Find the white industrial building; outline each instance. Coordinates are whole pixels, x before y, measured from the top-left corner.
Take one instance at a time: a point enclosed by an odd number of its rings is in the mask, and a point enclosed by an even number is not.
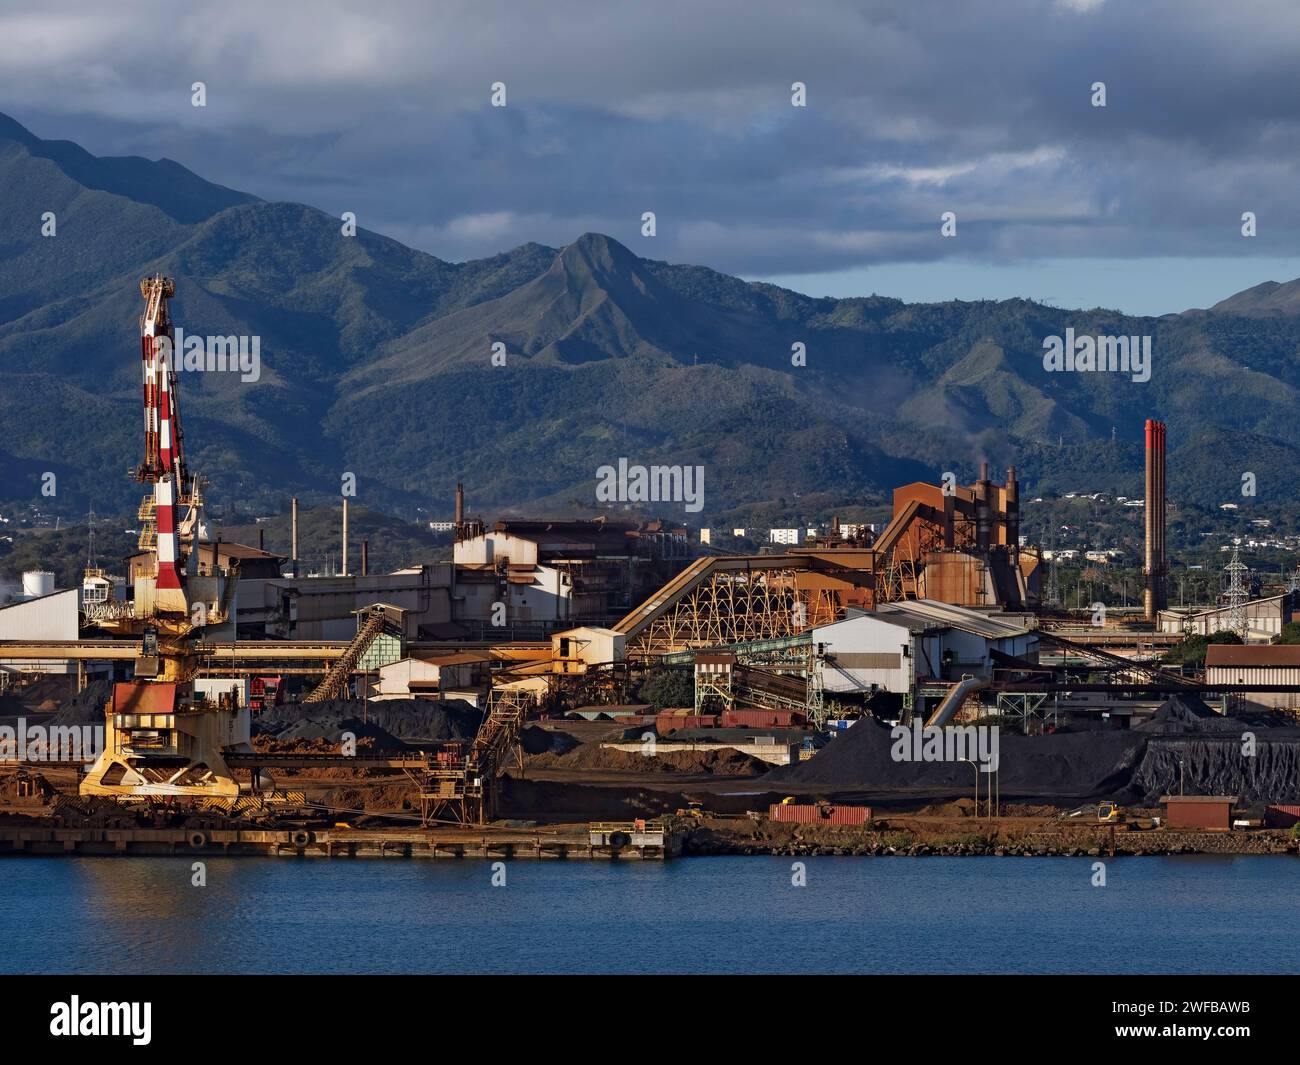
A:
[[[383,574],[241,580],[238,585],[237,618],[240,638],[255,638],[263,633],[270,638],[337,640],[350,640],[356,633],[355,611],[380,602],[401,608],[405,637],[419,638],[421,628],[446,625],[452,618],[453,568],[450,563],[436,563]]]
[[[1031,661],[1037,660],[1037,635],[1017,617],[992,615],[927,599],[881,604],[874,613],[855,612],[844,620],[812,629],[812,640],[823,652],[823,690],[842,693],[882,691],[903,694],[914,691],[917,683],[926,680],[959,680],[962,676],[991,677],[993,667],[993,651]]]
[[[477,685],[489,668],[490,656],[483,652],[416,652],[397,661],[380,666],[377,671],[377,680],[368,697],[373,700],[424,698],[444,698]]]
[[[1249,601],[1245,606],[1247,625],[1246,643],[1268,643],[1278,636],[1286,624],[1292,621],[1296,596],[1293,592]],[[1166,609],[1160,612],[1158,622],[1160,632],[1168,634],[1180,634],[1207,635],[1219,631],[1229,630],[1233,624],[1228,607],[1218,607],[1207,610]]]
[[[0,641],[15,640],[40,642],[45,641],[76,641],[80,634],[80,593],[78,588],[71,588],[12,603],[0,608]],[[0,665],[18,672],[64,674],[77,671],[76,663],[67,659],[33,660],[29,659],[5,659],[0,656]]]

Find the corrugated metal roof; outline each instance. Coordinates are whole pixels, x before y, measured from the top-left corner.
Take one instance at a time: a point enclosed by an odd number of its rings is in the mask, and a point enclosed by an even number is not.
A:
[[[1163,795],[1159,800],[1162,804],[1179,803],[1188,803],[1203,804],[1208,803],[1225,804],[1223,803],[1234,804],[1239,801],[1239,796],[1229,796],[1215,795],[1209,796]]]
[[[428,664],[443,666],[448,665],[468,664],[491,661],[492,655],[487,651],[458,651],[436,652],[413,651],[408,654],[408,658]]]
[[[1227,667],[1300,667],[1300,645],[1256,645],[1210,644],[1207,648],[1206,667],[1220,666]]]
[[[896,620],[914,629],[955,628],[991,639],[1010,638],[1027,634],[1031,630],[1005,619],[950,604],[925,599],[879,604],[875,612],[891,621]]]

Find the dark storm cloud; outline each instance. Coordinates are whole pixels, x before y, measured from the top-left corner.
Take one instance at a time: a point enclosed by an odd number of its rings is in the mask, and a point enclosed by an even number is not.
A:
[[[263,196],[358,212],[361,224],[451,259],[489,254],[531,240],[562,245],[589,228],[610,232],[643,254],[749,274],[792,273],[959,254],[997,260],[1054,256],[1289,254],[1300,226],[1293,200],[1299,103],[1293,59],[1300,41],[1300,10],[1288,2],[1024,0],[882,2],[593,4],[552,1],[546,4],[282,4],[224,4],[193,11],[174,5],[78,6],[0,14],[0,106],[41,135],[70,137],[98,153],[174,157],[204,176]],[[1260,216],[1260,237],[1243,241],[1239,216],[1248,209]],[[660,234],[652,241],[638,236],[641,212],[656,211]],[[939,214],[957,212],[959,239],[938,238]],[[208,85],[209,108],[191,108],[188,86],[197,79]],[[507,83],[508,107],[487,106],[493,81]],[[808,108],[790,107],[790,84],[808,85]],[[1092,82],[1106,82],[1108,107],[1090,106]]]

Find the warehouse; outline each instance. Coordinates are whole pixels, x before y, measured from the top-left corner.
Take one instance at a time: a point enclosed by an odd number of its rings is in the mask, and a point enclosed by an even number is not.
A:
[[[1017,616],[989,614],[927,599],[881,604],[874,613],[855,612],[843,621],[814,628],[812,640],[823,649],[823,688],[829,692],[864,692],[881,691],[903,694],[913,691],[918,680],[956,680],[967,674],[978,677],[991,677],[994,652],[1022,659],[1037,660],[1037,637]]]
[[[1300,705],[1300,645],[1256,645],[1212,644],[1207,647],[1206,682],[1210,686],[1251,684],[1295,686],[1295,691],[1275,692],[1249,692],[1234,696],[1234,705],[1244,707],[1284,709],[1296,712]]]
[[[1247,627],[1246,643],[1265,643],[1278,636],[1285,625],[1292,621],[1297,593],[1284,593],[1279,595],[1248,601],[1245,606]],[[1225,607],[1199,611],[1179,608],[1159,611],[1159,630],[1163,633],[1205,635],[1218,631],[1232,630],[1233,624],[1229,609]]]
[[[0,640],[43,642],[48,641],[74,641],[80,638],[80,591],[76,588],[69,588],[0,607]],[[65,658],[6,660],[0,657],[0,666],[24,673],[76,673],[77,664]],[[108,672],[106,663],[90,663],[87,668],[94,673]]]

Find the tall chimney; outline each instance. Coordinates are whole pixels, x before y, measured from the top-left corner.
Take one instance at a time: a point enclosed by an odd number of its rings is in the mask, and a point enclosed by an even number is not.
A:
[[[298,577],[298,497],[292,497],[291,504],[291,572],[294,577]]]
[[[1165,579],[1167,570],[1165,552],[1166,510],[1165,484],[1166,468],[1166,428],[1164,422],[1148,419],[1145,424],[1145,548],[1144,571],[1145,576],[1144,611],[1147,621],[1157,622],[1159,612],[1167,606]]]
[[[1004,496],[1006,516],[1006,537],[1010,556],[1013,561],[1018,559],[1019,548],[1020,518],[1018,487],[1015,466],[1010,466],[1007,471]]]
[[[454,521],[457,529],[463,524],[464,518],[464,493],[463,484],[459,482],[456,484],[455,497],[455,504]]]
[[[991,542],[991,517],[989,467],[986,461],[981,463],[979,478],[975,486],[976,548],[978,553],[987,553]]]
[[[259,526],[258,531],[258,547],[259,551],[265,551],[265,531],[264,527]]]
[[[368,539],[363,539],[361,544],[360,576],[368,576]]]
[[[349,514],[348,499],[345,495],[342,501],[342,543],[341,574],[345,576],[349,573],[348,562],[348,518]]]

